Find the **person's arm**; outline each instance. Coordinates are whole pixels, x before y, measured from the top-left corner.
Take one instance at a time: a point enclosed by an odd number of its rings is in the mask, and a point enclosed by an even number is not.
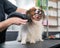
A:
[[[0,22],[0,32],[1,32],[9,26],[13,24],[17,24],[18,25],[22,24],[26,24],[27,20],[24,20],[20,18],[14,17],[12,18],[10,18],[4,21]]]
[[[0,32],[1,32],[11,25],[14,24],[20,25],[21,24],[26,24],[27,20],[24,20],[20,18],[14,17],[12,18],[7,19],[4,21],[0,22]],[[15,11],[18,12],[25,13],[25,10],[17,8],[17,7],[12,4],[7,0],[4,0],[4,9],[5,13],[9,14],[8,15],[13,12]]]
[[[21,12],[19,13],[25,14],[26,12],[26,10],[21,8],[18,8],[18,7],[14,5],[10,2],[8,0],[4,0],[4,9],[5,13],[9,14],[16,11],[17,12]]]
[[[19,12],[23,14],[26,14],[26,10],[21,8],[17,8],[16,11],[17,12]]]

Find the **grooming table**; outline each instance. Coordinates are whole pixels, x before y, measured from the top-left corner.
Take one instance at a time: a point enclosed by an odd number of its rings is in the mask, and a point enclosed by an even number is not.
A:
[[[34,44],[28,44],[28,43],[24,45],[23,46],[20,42],[14,41],[10,41],[3,43],[5,44],[0,44],[0,48],[51,48],[49,47],[53,46],[57,44],[60,44],[60,40],[46,40],[43,42],[38,42]]]

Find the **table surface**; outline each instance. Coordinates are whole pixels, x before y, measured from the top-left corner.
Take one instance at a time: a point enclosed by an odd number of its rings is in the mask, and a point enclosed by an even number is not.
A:
[[[60,44],[60,40],[46,40],[43,42],[38,42],[34,44],[27,44],[23,45],[19,42],[15,41],[10,41],[3,43],[5,44],[0,44],[0,48],[48,48],[57,44]]]

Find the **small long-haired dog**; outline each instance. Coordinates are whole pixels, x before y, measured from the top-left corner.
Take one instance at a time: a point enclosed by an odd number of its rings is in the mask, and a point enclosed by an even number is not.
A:
[[[44,20],[45,16],[44,11],[41,9],[40,8],[38,9],[34,7],[30,9],[25,13],[29,16],[30,16],[30,17],[32,21],[27,23],[28,24],[22,25],[21,26],[20,31],[19,31],[17,39],[19,41],[21,41],[21,44],[26,44],[26,42],[35,43],[37,41],[43,41],[42,37],[43,29],[42,21]]]

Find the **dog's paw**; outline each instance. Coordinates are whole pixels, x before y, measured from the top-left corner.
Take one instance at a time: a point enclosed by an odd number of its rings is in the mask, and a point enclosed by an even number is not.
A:
[[[21,39],[17,39],[18,42],[21,42]]]
[[[21,42],[21,38],[17,38],[17,41],[20,42]]]
[[[39,40],[43,42],[45,40],[41,39]]]
[[[30,41],[30,43],[34,43],[33,44],[37,42],[34,41]]]
[[[18,40],[16,41],[21,42],[21,40]]]
[[[24,41],[22,41],[21,44],[26,44],[26,42]]]

